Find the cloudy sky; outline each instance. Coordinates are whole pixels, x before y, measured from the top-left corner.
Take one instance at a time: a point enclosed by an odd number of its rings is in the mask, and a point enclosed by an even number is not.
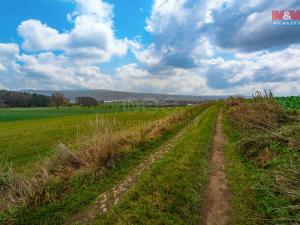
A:
[[[278,95],[300,95],[300,26],[272,26],[271,11],[285,9],[300,10],[300,0],[213,0],[60,0],[1,0],[0,5],[0,89],[105,89],[144,92],[168,93],[200,95],[215,94],[250,94],[259,89],[271,89]]]

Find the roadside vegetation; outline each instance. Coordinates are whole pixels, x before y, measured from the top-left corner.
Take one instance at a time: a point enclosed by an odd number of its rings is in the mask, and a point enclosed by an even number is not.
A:
[[[150,171],[145,173],[135,187],[132,188],[124,200],[110,211],[97,219],[94,224],[122,224],[126,225],[139,224],[187,224],[191,225],[200,223],[200,212],[202,201],[202,193],[208,177],[208,163],[217,114],[220,106],[214,105],[205,111],[194,126],[179,140],[176,145],[164,158],[154,165]]]
[[[9,162],[19,172],[26,174],[35,170],[44,159],[54,154],[54,147],[60,142],[76,150],[78,145],[91,135],[96,132],[98,127],[98,132],[102,133],[98,126],[110,125],[112,132],[119,132],[122,130],[136,129],[144,124],[164,117],[181,110],[180,108],[166,109],[150,109],[124,113],[114,113],[96,114],[93,109],[85,109],[89,115],[80,115],[81,107],[76,110],[69,108],[69,112],[66,108],[65,111],[66,115],[62,117],[58,116],[54,118],[43,119],[17,120],[0,123],[0,158]],[[36,110],[30,109],[30,111],[43,115],[44,110]],[[64,111],[64,109],[55,110],[54,113]],[[79,115],[72,114],[78,113]]]
[[[225,150],[226,165],[226,169],[232,193],[232,201],[233,209],[232,216],[233,224],[239,225],[250,224],[300,224],[300,114],[296,111],[286,111],[273,96],[271,92],[266,94],[262,94],[258,92],[250,99],[245,99],[237,97],[232,98],[226,101],[227,116],[224,120],[224,129],[228,137],[229,142]]]
[[[38,174],[32,178],[25,178],[18,175],[9,167],[3,167],[1,171],[5,178],[1,180],[2,207],[2,219],[5,223],[28,224],[60,224],[66,218],[84,207],[96,198],[96,193],[111,186],[120,179],[135,165],[165,139],[204,110],[209,105],[203,105],[197,107],[187,108],[174,113],[166,117],[150,123],[148,123],[138,129],[117,133],[113,133],[110,128],[104,129],[100,137],[98,131],[93,135],[75,151],[70,150],[66,146],[62,144],[57,147],[57,153],[46,162]]]

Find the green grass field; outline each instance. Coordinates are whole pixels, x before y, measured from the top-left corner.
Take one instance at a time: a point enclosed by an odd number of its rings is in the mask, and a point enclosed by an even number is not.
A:
[[[180,108],[172,109],[152,109],[150,108],[137,110],[130,112],[106,113],[98,114],[97,109],[91,108],[85,108],[76,107],[72,108],[62,108],[58,110],[52,108],[40,109],[20,109],[0,110],[0,113],[6,112],[6,117],[11,119],[0,123],[0,158],[12,163],[13,167],[19,172],[28,173],[35,170],[36,166],[45,158],[53,154],[55,146],[60,142],[68,145],[75,149],[78,142],[83,141],[85,137],[96,130],[96,120],[103,120],[108,125],[112,126],[114,131],[120,131],[126,129],[133,129],[148,121],[152,121],[166,116],[175,111],[180,110]],[[22,115],[26,118],[21,121]]]
[[[82,107],[78,106],[66,107],[60,107],[58,110],[54,107],[36,108],[14,108],[0,109],[0,122],[20,120],[37,119],[50,118],[54,118],[66,116],[77,115],[75,116],[81,115],[85,115],[101,113],[124,112],[136,111],[147,110],[147,108],[141,106],[135,107],[127,107],[124,105],[116,103],[108,103],[95,107]]]

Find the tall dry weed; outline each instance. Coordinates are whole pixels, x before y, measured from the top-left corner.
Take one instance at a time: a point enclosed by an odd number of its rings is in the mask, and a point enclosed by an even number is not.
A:
[[[240,143],[243,155],[257,164],[263,165],[269,160],[276,156],[275,152],[273,152],[269,149],[275,144],[282,147],[289,147],[296,150],[300,148],[299,139],[299,124],[294,126],[288,124],[294,124],[297,118],[285,110],[275,99],[271,91],[264,91],[264,93],[257,91],[250,99],[246,99],[239,97],[232,97],[225,102],[229,117],[234,126],[238,129],[241,135]]]
[[[251,99],[246,99],[239,97],[232,97],[226,101],[226,104],[230,117],[234,124],[236,124],[238,128],[241,128],[241,130],[249,129],[264,130],[270,130],[278,128],[280,124],[288,120],[288,116],[281,105],[273,98],[272,92],[266,92],[263,95],[261,92],[257,92]]]

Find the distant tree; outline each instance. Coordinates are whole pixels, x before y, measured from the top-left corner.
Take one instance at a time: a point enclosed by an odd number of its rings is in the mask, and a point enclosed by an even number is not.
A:
[[[60,106],[62,106],[64,102],[65,98],[63,93],[59,92],[54,92],[52,95],[51,100],[53,105],[56,106],[57,110],[59,107]]]
[[[49,106],[50,102],[50,97],[42,95],[37,94],[33,94],[32,97],[31,104],[32,106],[41,107],[45,107]]]
[[[62,105],[68,107],[72,107],[72,104],[70,100],[66,98],[65,97]]]
[[[77,97],[75,100],[75,104],[86,107],[96,106],[100,103],[95,99],[90,97]]]

